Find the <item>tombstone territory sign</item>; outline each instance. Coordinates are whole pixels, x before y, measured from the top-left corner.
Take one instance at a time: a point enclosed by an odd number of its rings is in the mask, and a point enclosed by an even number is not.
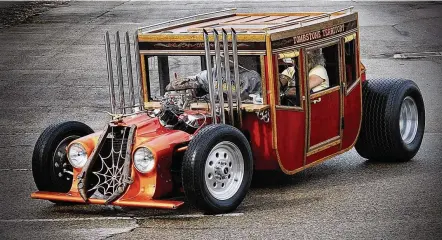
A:
[[[272,47],[273,49],[292,46],[295,44],[299,44],[308,42],[332,36],[349,31],[357,28],[357,21],[351,21],[343,24],[335,25],[317,30],[300,34],[293,37],[286,38],[282,39],[272,42]]]

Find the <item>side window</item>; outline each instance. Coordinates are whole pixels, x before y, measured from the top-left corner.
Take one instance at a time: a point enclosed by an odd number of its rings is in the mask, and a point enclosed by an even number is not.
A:
[[[241,91],[241,100],[247,102],[262,103],[262,84],[261,67],[260,56],[256,56],[238,55],[238,64],[239,76]],[[231,61],[230,72],[231,82],[233,91],[237,91],[234,85],[234,76],[233,61]]]
[[[193,74],[193,75],[202,71],[203,61],[201,56],[147,56],[147,70],[149,88],[150,92],[149,95],[151,100],[160,100],[162,96],[164,96],[166,87],[170,82],[180,78],[186,77]]]
[[[280,98],[279,101],[279,105],[286,106],[300,106],[300,102],[299,73],[299,51],[294,50],[278,54],[278,80],[279,94]]]
[[[160,100],[165,95],[166,91],[178,91],[188,89],[195,89],[196,98],[208,94],[208,80],[205,61],[205,57],[194,55],[189,56],[181,55],[160,55],[156,56],[152,55],[150,56],[145,56],[146,71],[147,77],[147,84],[149,87],[149,96],[150,100]],[[240,55],[238,58],[238,66],[241,91],[241,100],[251,102],[253,96],[257,102],[262,102],[262,82],[260,56],[252,55]],[[230,62],[230,82],[232,85],[233,95],[236,99],[236,90],[234,84],[233,59]],[[224,80],[225,72],[223,64],[221,68],[223,83],[223,94],[227,96],[227,81]],[[217,95],[218,93],[218,85],[215,81],[215,89]],[[216,73],[215,67],[213,67],[211,72]],[[213,57],[212,62],[212,66],[214,66],[215,60]]]
[[[160,75],[159,67],[159,63],[158,56],[147,56],[145,57],[146,61],[146,67],[147,79],[149,87],[149,96],[150,100],[157,100],[161,97],[160,90],[160,80],[159,73]]]
[[[349,87],[357,80],[357,67],[356,48],[356,44],[355,39],[356,33],[345,38],[345,44],[344,48],[345,52],[345,64],[346,82],[346,86]]]
[[[338,43],[327,47],[308,50],[306,55],[308,76],[308,82],[310,91],[314,93],[339,85],[339,50]]]

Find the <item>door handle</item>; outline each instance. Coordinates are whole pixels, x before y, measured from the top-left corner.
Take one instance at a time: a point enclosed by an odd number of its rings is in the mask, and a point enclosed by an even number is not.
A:
[[[313,100],[312,101],[313,104],[317,104],[317,103],[321,102],[322,99],[320,98]]]

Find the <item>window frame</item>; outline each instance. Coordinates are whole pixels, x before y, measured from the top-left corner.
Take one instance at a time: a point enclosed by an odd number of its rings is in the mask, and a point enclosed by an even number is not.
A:
[[[198,53],[192,52],[179,52],[175,53],[163,52],[151,52],[147,53],[140,53],[141,70],[142,86],[141,86],[143,93],[144,102],[159,102],[159,100],[151,98],[150,93],[151,90],[150,85],[149,70],[145,67],[148,67],[148,63],[147,59],[151,57],[165,56],[169,57],[178,56],[199,56],[204,58],[205,56]],[[238,56],[254,56],[258,57],[258,64],[261,68],[260,71],[256,71],[261,75],[261,83],[263,103],[262,105],[267,105],[267,100],[266,79],[265,72],[266,70],[264,58],[267,55],[264,53],[260,53],[258,54],[254,53],[252,54],[248,52],[242,53],[238,52]],[[243,104],[247,104],[245,103],[242,101]],[[212,64],[214,63],[212,60]]]
[[[279,111],[279,109],[295,111],[304,111],[305,93],[304,94],[302,93],[305,92],[305,88],[303,92],[304,85],[305,87],[302,77],[301,73],[305,70],[305,66],[303,57],[304,53],[302,48],[296,47],[293,47],[289,48],[283,50],[285,51],[279,51],[272,54],[274,57],[276,54],[276,59],[278,59],[278,55],[289,51],[297,51],[299,52],[298,59],[298,71],[294,74],[298,74],[298,89],[300,97],[299,101],[300,105],[301,106],[291,106],[281,105],[280,93],[279,70],[279,66],[278,61],[275,61],[275,67],[274,67],[276,75],[275,81],[277,82],[277,87],[275,96],[278,100],[276,106],[275,106]]]
[[[310,93],[310,90],[307,83],[308,79],[308,71],[306,67],[307,65],[307,57],[305,53],[304,56],[304,63],[305,69],[304,80],[306,84],[307,87],[306,98],[311,100],[311,99],[319,97],[334,91],[328,91],[337,87],[341,87],[343,81],[342,66],[342,61],[343,61],[341,53],[342,53],[342,47],[341,40],[339,39],[335,39],[331,41],[330,41],[317,45],[304,48],[304,52],[305,52],[321,48],[329,47],[333,45],[337,45],[338,47],[337,52],[338,50],[338,73],[339,73],[337,85],[335,86],[331,86],[328,88],[314,93]]]
[[[347,74],[345,70],[344,73],[345,92],[345,96],[348,96],[353,89],[358,85],[361,79],[361,72],[359,64],[360,60],[359,59],[359,50],[358,52],[359,46],[359,34],[360,33],[356,32],[348,35],[343,36],[342,40],[343,48],[343,64],[344,68],[346,66],[345,57],[345,47],[346,41],[345,43],[345,38],[354,35],[354,38],[347,42],[354,41],[355,46],[354,44],[355,53],[354,51],[355,57],[355,68],[356,74],[355,72],[356,78],[355,76],[356,80],[348,86],[347,81]]]

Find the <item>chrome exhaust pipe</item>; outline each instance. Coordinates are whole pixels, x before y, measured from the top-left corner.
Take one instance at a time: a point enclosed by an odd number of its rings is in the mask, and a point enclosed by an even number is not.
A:
[[[239,74],[238,63],[237,41],[237,38],[236,31],[232,28],[231,27],[232,43],[233,54],[234,70],[234,76],[236,95],[236,103],[239,126],[240,128],[242,124],[241,105],[241,94]]]
[[[225,69],[225,78],[228,90],[227,95],[229,116],[230,120],[230,124],[233,126],[234,124],[233,107],[232,86],[230,76],[230,71],[229,54],[228,41],[228,37],[227,33],[224,28],[223,30],[222,28],[223,34],[223,39],[224,61],[225,66],[224,71]]]
[[[117,31],[115,37],[116,58],[118,84],[119,88],[119,90],[120,112],[124,114],[126,113],[125,106],[124,92],[123,77],[122,69],[121,56],[120,40],[119,31]]]
[[[218,85],[219,108],[219,112],[220,118],[221,123],[225,124],[224,103],[223,88],[223,84],[221,66],[221,58],[220,49],[219,36],[218,32],[214,29],[213,30],[214,39],[215,47],[215,54],[216,78]]]
[[[140,110],[144,110],[144,106],[143,89],[143,80],[141,74],[141,65],[138,40],[138,31],[136,31],[134,35],[134,49],[135,53],[136,71],[139,88],[139,97],[138,95],[139,106]]]
[[[129,100],[132,111],[133,110],[135,106],[134,89],[133,82],[132,67],[131,56],[130,45],[129,34],[127,31],[125,34],[125,46],[126,58],[127,76],[129,92]]]
[[[204,28],[203,30],[204,44],[205,48],[205,52],[207,72],[207,76],[209,88],[210,107],[211,109],[212,119],[212,123],[217,124],[216,108],[215,104],[214,87],[212,71],[211,57],[210,52],[210,44],[209,40],[208,33]]]
[[[115,97],[115,93],[113,77],[113,73],[112,60],[110,44],[109,33],[110,32],[106,31],[105,36],[105,47],[107,66],[108,75],[109,91],[110,96],[111,112],[113,114],[115,114],[116,109]]]

